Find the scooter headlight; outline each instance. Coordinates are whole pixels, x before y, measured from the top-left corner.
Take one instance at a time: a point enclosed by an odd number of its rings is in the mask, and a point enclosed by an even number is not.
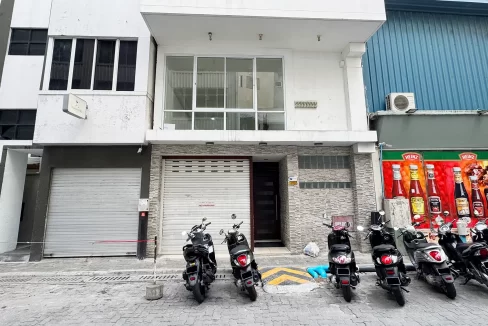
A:
[[[333,262],[337,263],[338,264],[348,264],[353,260],[349,257],[344,256],[346,255],[339,255],[341,256],[332,257]]]

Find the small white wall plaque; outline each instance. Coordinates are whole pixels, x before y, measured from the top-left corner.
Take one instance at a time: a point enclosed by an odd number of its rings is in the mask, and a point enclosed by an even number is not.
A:
[[[79,97],[72,94],[69,94],[64,96],[63,101],[63,112],[64,112],[73,116],[80,119],[86,119],[87,102]]]

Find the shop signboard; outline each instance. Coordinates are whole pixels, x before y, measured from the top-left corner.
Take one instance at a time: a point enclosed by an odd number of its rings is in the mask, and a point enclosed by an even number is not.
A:
[[[472,226],[479,220],[488,216],[487,202],[488,188],[488,151],[433,151],[411,152],[387,151],[383,153],[383,174],[385,195],[387,199],[403,197],[409,199],[412,218],[416,215],[420,215],[421,228],[436,227],[436,221],[442,217],[447,221],[461,218],[470,222],[468,226]],[[449,211],[447,218],[442,215],[443,211]]]

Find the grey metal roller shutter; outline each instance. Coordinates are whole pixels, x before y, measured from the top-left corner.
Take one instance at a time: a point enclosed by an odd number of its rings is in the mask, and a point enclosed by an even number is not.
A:
[[[164,161],[163,188],[163,212],[161,253],[171,255],[181,255],[185,239],[181,236],[182,231],[189,231],[193,225],[200,224],[203,217],[207,217],[208,221],[213,223],[207,227],[207,232],[211,234],[214,240],[216,255],[227,255],[227,249],[225,245],[220,245],[224,237],[218,234],[220,229],[229,230],[235,222],[245,221],[239,230],[250,240],[250,171],[248,159],[236,160],[215,159],[205,160],[188,160],[168,159]],[[237,215],[237,220],[230,219],[233,213]]]
[[[44,255],[54,257],[99,256],[112,256],[135,255],[137,246],[135,242],[101,242],[99,241],[137,240],[138,232],[138,203],[140,195],[141,169],[109,169],[105,168],[97,169],[60,169],[53,169],[47,218]]]

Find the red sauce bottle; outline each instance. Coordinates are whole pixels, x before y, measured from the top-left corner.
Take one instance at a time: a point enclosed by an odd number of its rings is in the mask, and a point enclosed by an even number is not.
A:
[[[412,216],[416,215],[420,215],[422,218],[425,214],[425,210],[424,193],[419,180],[419,174],[417,165],[410,165],[410,192],[409,194],[410,198],[410,202],[411,212]]]
[[[426,164],[428,183],[427,182],[428,195],[428,199],[429,211],[431,216],[438,215],[442,213],[442,205],[440,197],[440,193],[437,187],[434,171],[434,165],[430,164]]]
[[[481,192],[479,188],[478,182],[478,178],[475,176],[470,176],[469,178],[471,182],[471,187],[472,191],[471,196],[471,207],[473,214],[474,217],[483,219],[485,217],[485,213],[484,204]]]
[[[393,183],[392,194],[392,198],[407,198],[407,196],[403,186],[400,170],[400,165],[394,164],[392,165],[393,173]]]

